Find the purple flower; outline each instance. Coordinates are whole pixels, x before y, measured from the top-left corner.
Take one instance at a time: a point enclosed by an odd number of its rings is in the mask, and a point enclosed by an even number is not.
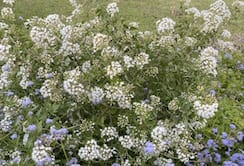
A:
[[[225,146],[229,147],[233,147],[233,146],[236,141],[234,138],[229,138],[231,139],[224,138],[226,139],[222,139],[222,144]]]
[[[194,150],[195,149],[194,145],[190,143],[188,146],[190,150]]]
[[[234,153],[230,158],[231,161],[233,162],[237,162],[241,160],[244,160],[244,155],[239,153]]]
[[[66,128],[62,128],[58,130],[53,127],[51,127],[50,132],[50,133],[54,138],[56,140],[60,140],[64,137],[62,136],[65,136],[68,132]]]
[[[10,68],[9,64],[6,64],[2,66],[2,72],[8,72]]]
[[[227,133],[226,132],[222,132],[221,138],[225,139],[226,137],[227,139]]]
[[[14,164],[19,164],[19,163],[21,159],[18,155],[17,157],[14,158],[10,161]]]
[[[220,88],[221,88],[221,83],[219,82],[217,82],[217,87]]]
[[[18,122],[19,121],[23,120],[23,115],[19,115],[17,118]]]
[[[212,131],[215,135],[216,134],[218,133],[218,129],[217,128],[213,128]]]
[[[232,55],[228,53],[225,53],[224,55],[225,59],[229,59],[228,60],[232,59]]]
[[[209,93],[213,96],[217,95],[216,94],[216,91],[212,89],[212,91],[211,89]]]
[[[197,134],[196,138],[197,136],[197,139],[202,139],[202,134]]]
[[[78,160],[77,158],[73,157],[70,159],[71,160],[66,162],[66,166],[72,166],[70,165],[74,166],[72,165],[77,164]]]
[[[47,118],[45,123],[48,124],[53,123],[53,120],[49,118]]]
[[[30,125],[26,128],[27,130],[27,131],[31,132],[36,130],[36,125],[32,124]]]
[[[237,164],[232,162],[233,161],[224,161],[223,166],[239,166]]]
[[[17,138],[17,134],[15,133],[13,134],[9,137],[13,140]]]
[[[53,74],[51,73],[47,73],[46,76],[46,78],[52,78]]]
[[[30,110],[28,113],[28,116],[32,116],[33,114],[32,110],[31,112]]]
[[[6,94],[9,98],[9,96],[13,96],[14,94],[15,93],[11,91],[7,91],[9,92],[6,92]]]
[[[37,166],[42,166],[47,165],[52,163],[52,158],[49,156],[45,156],[47,157],[40,159],[42,160],[37,161],[36,165],[37,163]]]
[[[214,160],[217,164],[218,163],[221,161],[221,155],[218,153],[214,153]]]
[[[241,105],[242,110],[244,110],[244,104]]]
[[[35,95],[41,94],[40,93],[40,89],[35,89]]]
[[[32,104],[32,101],[29,97],[25,97],[23,98],[21,103],[22,107],[26,107],[31,104]]]
[[[110,166],[120,166],[120,164],[116,163],[114,163]]]
[[[241,142],[243,139],[243,133],[242,132],[238,132],[237,135],[237,140]]]
[[[237,129],[236,128],[236,126],[234,124],[230,124],[230,128],[233,130]]]
[[[32,86],[34,83],[32,81],[28,81],[27,83],[27,87]]]
[[[242,70],[240,71],[244,70],[244,64],[240,64],[238,68],[240,69],[238,70]]]
[[[154,144],[149,141],[147,141],[144,148],[144,153],[149,154],[153,154],[155,150]]]

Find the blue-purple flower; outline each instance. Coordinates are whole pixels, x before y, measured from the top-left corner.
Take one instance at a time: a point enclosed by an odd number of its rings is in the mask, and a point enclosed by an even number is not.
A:
[[[29,132],[32,132],[36,130],[37,126],[36,128],[36,125],[32,124],[30,125],[25,129]]]
[[[29,97],[25,97],[23,98],[21,103],[22,107],[26,107],[32,104],[33,103],[31,99]]]
[[[155,150],[155,145],[149,141],[147,141],[144,148],[144,153],[147,154],[153,154]]]
[[[243,136],[244,137],[242,132],[238,132],[237,135],[237,140],[241,142],[243,140]]]

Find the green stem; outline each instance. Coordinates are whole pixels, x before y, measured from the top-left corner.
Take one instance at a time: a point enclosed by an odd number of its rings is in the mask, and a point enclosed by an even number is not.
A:
[[[63,142],[61,140],[61,146],[66,159],[68,162],[69,159],[65,150]]]

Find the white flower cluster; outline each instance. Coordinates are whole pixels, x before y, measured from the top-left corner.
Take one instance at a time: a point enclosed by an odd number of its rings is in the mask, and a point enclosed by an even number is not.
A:
[[[197,43],[197,39],[196,39],[192,37],[186,37],[184,38],[186,46],[192,47],[193,46]]]
[[[17,76],[21,76],[21,82],[20,80],[19,85],[23,88],[21,89],[26,89],[33,84],[29,79],[30,75],[31,67],[29,64],[29,62],[26,62],[28,63],[22,66],[20,66],[19,73],[18,71]]]
[[[53,164],[54,158],[54,156],[51,157],[50,154],[52,152],[52,148],[48,146],[44,146],[42,143],[42,141],[38,140],[35,143],[35,144],[32,150],[32,160],[36,162],[36,164],[42,165],[46,165]]]
[[[134,145],[133,137],[132,139],[130,135],[124,135],[126,136],[121,136],[119,137],[119,141],[123,147],[127,149],[131,149]]]
[[[64,41],[63,40],[62,45],[59,51],[59,54],[63,54],[65,56],[78,54],[82,54],[81,53],[80,45],[77,43],[72,43],[68,41]]]
[[[63,87],[66,92],[71,95],[73,95],[79,97],[85,92],[84,87],[80,82],[80,78],[79,78],[81,74],[81,72],[80,72],[78,67],[70,71],[66,71],[64,74],[64,77],[65,79],[63,83]]]
[[[237,49],[236,48],[233,42],[225,41],[219,39],[218,41],[217,39],[217,44],[220,49],[223,50],[229,50],[233,51]]]
[[[144,120],[146,120],[150,115],[154,108],[150,105],[144,102],[138,103],[139,102],[134,102],[133,105],[135,114],[137,115],[138,119],[140,124],[142,124]]]
[[[11,46],[10,45],[6,45],[0,44],[0,61],[7,61],[9,58]]]
[[[106,75],[110,77],[110,79],[114,79],[112,78],[115,77],[117,75],[122,73],[123,71],[122,65],[117,61],[113,61],[112,60],[111,65],[107,66],[106,69]]]
[[[120,52],[114,47],[111,47],[110,46],[103,48],[103,49],[101,53],[102,56],[105,57],[116,57],[120,56]]]
[[[115,148],[110,149],[105,143],[104,147],[99,146],[96,141],[92,139],[93,140],[89,140],[85,146],[80,148],[78,154],[80,158],[87,161],[92,160],[99,159],[103,160],[107,160],[111,158],[116,152],[115,153]]]
[[[229,19],[231,17],[231,13],[228,7],[224,1],[222,0],[217,0],[217,1],[210,5],[210,9],[209,10],[219,16],[223,18],[224,19]]]
[[[193,7],[191,8],[189,8],[184,11],[188,14],[193,14],[195,19],[201,17],[201,13],[197,8]]]
[[[101,130],[101,135],[102,139],[104,137],[106,137],[106,141],[108,142],[118,137],[118,133],[115,127],[105,127],[105,128]]]
[[[132,106],[131,101],[131,99],[135,96],[132,94],[130,94],[130,91],[132,87],[129,85],[125,85],[124,81],[119,83],[113,86],[111,85],[105,85],[106,93],[105,91],[106,97],[110,102],[112,102],[116,101],[118,104],[120,108],[125,109],[131,109]]]
[[[228,39],[231,37],[231,32],[225,29],[224,29],[221,35],[223,38]]]
[[[211,74],[216,77],[217,73],[217,69],[216,71],[217,65],[217,58],[219,58],[218,55],[218,51],[212,48],[213,47],[209,47],[205,49],[201,52],[199,60],[199,66],[201,70],[204,70],[202,71],[208,74]]]
[[[164,138],[162,137],[166,137],[168,133],[167,128],[166,128],[162,126],[157,126],[152,130],[151,135],[151,137],[156,141],[160,141]]]
[[[109,4],[108,5],[106,9],[107,13],[112,17],[114,17],[115,14],[119,12],[119,8],[117,7],[117,3],[114,2]]]
[[[12,6],[15,2],[15,0],[3,0],[3,3],[7,4]]]
[[[136,68],[141,69],[145,66],[143,65],[149,64],[150,58],[149,60],[149,55],[143,52],[139,53],[135,58],[134,56],[134,60],[132,57],[126,55],[124,56],[123,57],[124,62],[127,69],[134,67],[138,67]]]
[[[9,27],[9,25],[3,22],[0,22],[0,29],[2,30],[10,28]]]
[[[14,13],[11,7],[5,7],[1,9],[1,17],[4,19],[13,19],[14,17]]]
[[[58,85],[58,81],[55,79],[46,79],[43,84],[41,88],[40,87],[40,92],[43,97],[45,98],[49,97],[51,101],[60,101],[61,97],[62,98],[61,94],[58,93],[59,91],[57,87]]]
[[[157,28],[157,32],[160,34],[164,33],[165,32],[172,32],[174,31],[174,27],[176,23],[171,19],[166,17],[162,19],[157,21],[156,24]]]
[[[174,154],[175,153],[182,162],[186,163],[191,159],[195,157],[195,154],[189,151],[188,148],[190,141],[190,132],[187,130],[186,125],[182,124],[184,123],[179,123],[177,124],[173,127],[169,127],[169,126],[168,122],[165,122],[159,121],[157,126],[152,130],[151,135],[156,146],[155,153],[155,154],[160,155],[161,153],[165,154],[166,153],[170,155]]]
[[[98,33],[94,36],[93,41],[93,45],[94,51],[100,50],[101,49],[107,46],[109,41],[109,39],[107,35],[99,33]]]
[[[0,121],[0,129],[4,132],[9,132],[12,128],[12,126],[13,122],[11,118],[12,116],[9,114],[5,114],[4,118]]]
[[[168,109],[173,111],[177,111],[180,107],[179,106],[179,101],[177,97],[176,97],[168,103]]]
[[[92,66],[91,65],[91,61],[89,60],[87,61],[85,61],[82,65],[82,72],[85,73],[86,73],[90,70]]]
[[[175,36],[171,35],[167,35],[169,36],[161,36],[157,43],[158,46],[161,46],[166,47],[174,45],[176,43]]]
[[[13,69],[13,64],[9,61],[3,65],[2,68],[2,73],[0,75],[0,90],[5,88],[9,86],[11,83],[12,82],[9,78],[9,76],[11,72],[12,71],[10,71],[12,67]]]
[[[208,119],[214,116],[216,114],[214,113],[218,111],[218,103],[217,101],[212,104],[202,104],[201,101],[198,100],[194,102],[194,108],[197,112],[197,114],[200,118],[201,117],[205,119]]]
[[[98,87],[93,87],[95,88],[91,88],[91,89],[88,93],[87,91],[87,95],[90,101],[91,102],[95,105],[100,104],[102,102],[103,98],[105,95],[104,91],[102,91],[104,90]]]
[[[33,26],[30,32],[31,41],[32,40],[38,48],[48,48],[48,46],[55,46],[57,41],[56,36],[52,34],[51,30],[48,29],[48,28]]]

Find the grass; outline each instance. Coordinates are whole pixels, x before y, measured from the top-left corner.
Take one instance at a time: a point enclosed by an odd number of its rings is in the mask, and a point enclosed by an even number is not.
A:
[[[163,17],[170,17],[174,19],[176,13],[178,8],[179,8],[180,0],[171,0],[173,1],[165,0],[116,0],[120,2],[118,2],[121,14],[128,22],[132,21],[136,21],[140,23],[141,30],[150,30],[155,28],[155,22],[159,19]],[[17,16],[21,16],[25,18],[29,18],[32,16],[37,16],[44,17],[50,14],[56,13],[61,14],[68,15],[72,11],[72,7],[69,4],[69,0],[22,0],[20,1],[16,1],[15,7],[15,11]],[[85,3],[83,11],[82,10],[81,20],[85,20],[88,18],[92,18],[95,14],[96,8],[105,8],[108,3],[113,1],[111,0],[76,0],[80,3]],[[244,11],[241,15],[239,20],[229,23],[230,30],[238,34],[243,34],[244,30],[244,26],[239,26],[244,24]],[[193,1],[192,5],[200,9],[207,9],[209,5],[216,0],[203,0],[201,1]],[[226,2],[230,7],[233,2],[233,0],[226,0]]]

